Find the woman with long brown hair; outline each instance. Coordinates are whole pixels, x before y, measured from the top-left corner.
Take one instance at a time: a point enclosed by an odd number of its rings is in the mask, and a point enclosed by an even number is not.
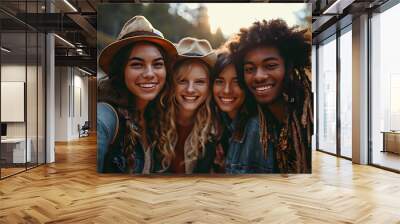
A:
[[[154,132],[157,128],[157,118],[159,114],[157,110],[157,102],[166,82],[169,64],[178,55],[175,46],[163,37],[162,33],[154,28],[144,16],[136,16],[125,23],[116,41],[107,46],[101,53],[99,57],[99,65],[108,76],[99,83],[99,101],[97,109],[97,122],[98,126],[97,141],[98,146],[97,161],[98,172],[146,173],[152,172],[152,155],[154,140]]]

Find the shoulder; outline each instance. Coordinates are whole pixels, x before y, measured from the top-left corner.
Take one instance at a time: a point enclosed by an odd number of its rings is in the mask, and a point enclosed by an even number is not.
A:
[[[247,122],[246,125],[246,129],[249,130],[249,129],[252,130],[258,130],[260,126],[260,121],[258,116],[256,115],[251,117],[250,117]]]
[[[111,105],[107,103],[103,102],[99,102],[98,104],[97,102],[97,119],[98,125],[103,125],[111,129],[111,130],[115,130],[118,126],[119,121],[118,116],[118,114],[115,108]]]
[[[245,126],[242,142],[244,139],[244,138],[248,140],[253,141],[253,139],[259,139],[260,133],[260,126],[259,117],[257,116],[251,116],[247,121]]]
[[[97,114],[98,118],[103,119],[110,119],[114,120],[118,118],[117,112],[115,108],[111,105],[107,103],[103,102],[99,102],[98,104],[97,102]]]

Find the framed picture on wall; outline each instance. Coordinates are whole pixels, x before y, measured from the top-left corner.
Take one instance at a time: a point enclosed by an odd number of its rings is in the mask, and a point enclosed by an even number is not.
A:
[[[147,4],[103,4],[98,7],[98,39],[99,59],[97,125],[97,164],[98,172],[107,173],[151,174],[205,174],[292,173],[311,173],[311,138],[313,131],[313,102],[310,79],[311,63],[311,4],[227,3],[187,3]]]

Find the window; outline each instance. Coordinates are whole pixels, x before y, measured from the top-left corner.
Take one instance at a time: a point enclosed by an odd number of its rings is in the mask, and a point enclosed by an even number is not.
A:
[[[1,74],[0,79],[2,88],[1,107],[0,105],[1,114],[12,115],[18,119],[8,119],[5,115],[1,120],[2,126],[6,127],[6,133],[2,134],[2,141],[0,147],[0,178],[4,178],[11,175],[18,173],[45,163],[45,60],[46,56],[45,47],[45,35],[38,30],[25,24],[19,20],[10,15],[0,12],[0,16],[4,20],[10,22],[1,24],[0,35],[0,41],[1,51],[0,64]],[[10,6],[19,6],[22,16],[24,12],[31,13],[36,13],[41,12],[44,1],[24,2],[13,2],[3,3]],[[16,97],[15,102],[6,102],[5,98],[10,101],[10,97],[3,97],[12,94]],[[10,106],[15,106],[16,110],[12,110]]]
[[[319,45],[318,52],[318,121],[318,149],[324,151],[332,153],[336,153],[336,90],[336,36],[334,35],[325,42]]]
[[[397,43],[400,38],[400,33],[393,27],[398,27],[398,21],[400,21],[400,4],[399,4],[381,13],[373,15],[371,19],[371,97],[370,102],[371,106],[370,117],[372,123],[371,125],[372,155],[371,154],[373,164],[393,169],[400,170],[400,155],[395,153],[400,147],[399,143],[392,145],[391,143],[396,142],[400,142],[400,133],[392,133],[392,131],[400,131],[400,102],[399,98],[400,94],[400,70],[398,56],[398,52],[400,52],[400,45]],[[391,140],[385,137],[393,138]]]
[[[340,136],[340,154],[345,157],[352,158],[352,38],[351,25],[342,31],[340,38]]]
[[[311,81],[312,85],[313,99],[314,104],[313,107],[313,111],[314,131],[312,139],[312,150],[315,150],[316,148],[316,107],[317,103],[316,98],[316,84],[317,82],[316,77],[317,73],[316,68],[317,58],[316,45],[313,45],[312,48],[312,72],[311,70],[312,77]]]

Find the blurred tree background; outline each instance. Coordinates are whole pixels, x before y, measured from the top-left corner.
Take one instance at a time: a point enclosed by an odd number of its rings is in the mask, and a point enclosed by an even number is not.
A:
[[[175,43],[184,37],[190,36],[202,39],[206,39],[212,44],[213,48],[217,48],[226,41],[221,30],[219,28],[215,34],[211,33],[207,9],[204,5],[200,4],[197,8],[189,8],[184,4],[179,3],[161,4],[152,4],[145,3],[141,4],[101,4],[98,8],[98,19],[97,24],[98,36],[97,34],[98,52],[113,41],[114,41],[123,25],[127,20],[136,15],[143,15],[151,22],[154,27],[162,32],[167,39]]]

